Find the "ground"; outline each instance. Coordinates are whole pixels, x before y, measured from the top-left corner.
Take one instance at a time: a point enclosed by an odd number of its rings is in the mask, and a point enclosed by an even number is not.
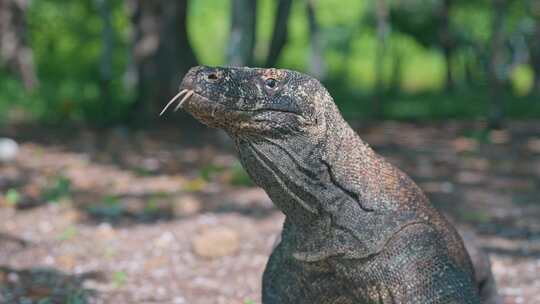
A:
[[[263,191],[252,186],[237,162],[231,142],[221,132],[205,129],[195,131],[187,127],[167,127],[149,131],[132,131],[122,128],[105,131],[92,131],[81,128],[56,129],[33,126],[18,126],[1,128],[0,135],[13,138],[21,145],[16,161],[0,164],[0,303],[259,303],[262,271],[284,218],[273,206]],[[383,122],[353,125],[367,142],[388,159],[413,177],[433,201],[459,228],[476,232],[479,244],[490,254],[496,279],[505,303],[540,303],[540,126],[540,122],[509,122],[502,131],[485,132],[482,122],[410,123]]]

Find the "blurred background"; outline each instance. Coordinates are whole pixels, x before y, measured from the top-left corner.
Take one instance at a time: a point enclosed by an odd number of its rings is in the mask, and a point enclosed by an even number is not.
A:
[[[299,70],[319,78],[328,88],[346,119],[373,148],[414,178],[431,199],[461,229],[476,233],[480,245],[489,253],[504,303],[540,303],[540,31],[540,0],[365,0],[196,0],[0,0],[0,303],[260,303],[260,276],[283,219],[261,189],[255,188],[236,159],[233,144],[221,132],[205,128],[183,112],[157,117],[164,104],[177,92],[180,81],[189,68],[198,64],[275,67]]]
[[[491,117],[494,121],[503,118],[530,118],[539,116],[540,70],[540,4],[533,0],[511,1],[408,0],[396,1],[248,1],[170,1],[102,0],[55,1],[2,0],[0,30],[2,67],[0,78],[0,103],[3,121],[38,120],[49,122],[77,121],[95,125],[112,125],[155,116],[155,110],[176,91],[182,76],[190,66],[198,65],[241,65],[283,67],[307,72],[319,78],[326,84],[347,116],[352,118],[433,119]]]

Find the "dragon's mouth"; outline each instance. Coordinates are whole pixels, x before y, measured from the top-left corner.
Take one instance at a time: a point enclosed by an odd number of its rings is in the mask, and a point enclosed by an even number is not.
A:
[[[165,106],[160,113],[159,116],[162,116],[173,103],[179,100],[180,100],[174,109],[174,113],[175,112],[183,106],[183,104],[191,98],[195,92],[192,90],[187,89],[183,89],[170,100]]]
[[[182,108],[195,97],[197,107],[187,110],[200,119],[209,120],[215,120],[217,111],[223,114],[226,112],[236,117],[237,121],[241,120],[241,118],[246,119],[246,117],[250,117],[256,121],[254,117],[261,113],[270,112],[295,115],[305,122],[310,121],[301,114],[296,111],[293,111],[286,109],[267,107],[262,107],[249,109],[236,107],[225,107],[217,103],[213,103],[210,99],[192,89],[183,89],[169,100],[158,116],[162,116],[176,101],[177,103],[174,109],[175,112]]]
[[[214,102],[210,99],[199,93],[194,89],[187,88],[183,89],[167,102],[160,114],[161,117],[167,110],[171,108],[173,104],[177,103],[174,109],[175,112],[182,108],[201,122],[211,127],[226,128],[228,125],[233,123],[233,121],[227,118],[235,111],[229,111],[222,105],[216,102]]]

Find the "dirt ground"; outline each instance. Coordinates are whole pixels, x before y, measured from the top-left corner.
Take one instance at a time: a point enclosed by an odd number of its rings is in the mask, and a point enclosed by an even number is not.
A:
[[[252,186],[236,160],[233,147],[224,134],[211,130],[167,127],[152,131],[131,131],[121,128],[108,131],[93,131],[77,128],[60,129],[20,126],[1,129],[0,135],[14,138],[21,145],[16,161],[0,165],[0,303],[183,303],[196,304],[219,303],[260,303],[261,275],[270,251],[283,222],[283,217],[273,206],[263,191]],[[413,177],[435,204],[461,228],[478,233],[478,242],[490,255],[499,290],[506,304],[540,303],[540,122],[511,122],[501,131],[484,132],[482,123],[384,123],[356,124],[359,134],[376,150]]]

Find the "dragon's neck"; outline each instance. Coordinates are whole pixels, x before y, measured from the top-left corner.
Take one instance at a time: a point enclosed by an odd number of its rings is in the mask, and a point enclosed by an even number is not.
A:
[[[336,212],[336,206],[346,200],[360,208],[375,195],[369,191],[377,190],[376,180],[371,176],[373,172],[383,172],[377,168],[380,158],[363,142],[338,113],[335,117],[330,117],[325,126],[324,135],[317,139],[304,134],[296,136],[273,138],[256,137],[244,138],[237,138],[236,142],[242,163],[253,180],[266,191],[276,206],[293,222],[306,223],[320,218],[325,214]],[[360,192],[356,194],[350,189],[341,185],[337,179],[351,174]],[[369,211],[366,206],[365,211]]]

